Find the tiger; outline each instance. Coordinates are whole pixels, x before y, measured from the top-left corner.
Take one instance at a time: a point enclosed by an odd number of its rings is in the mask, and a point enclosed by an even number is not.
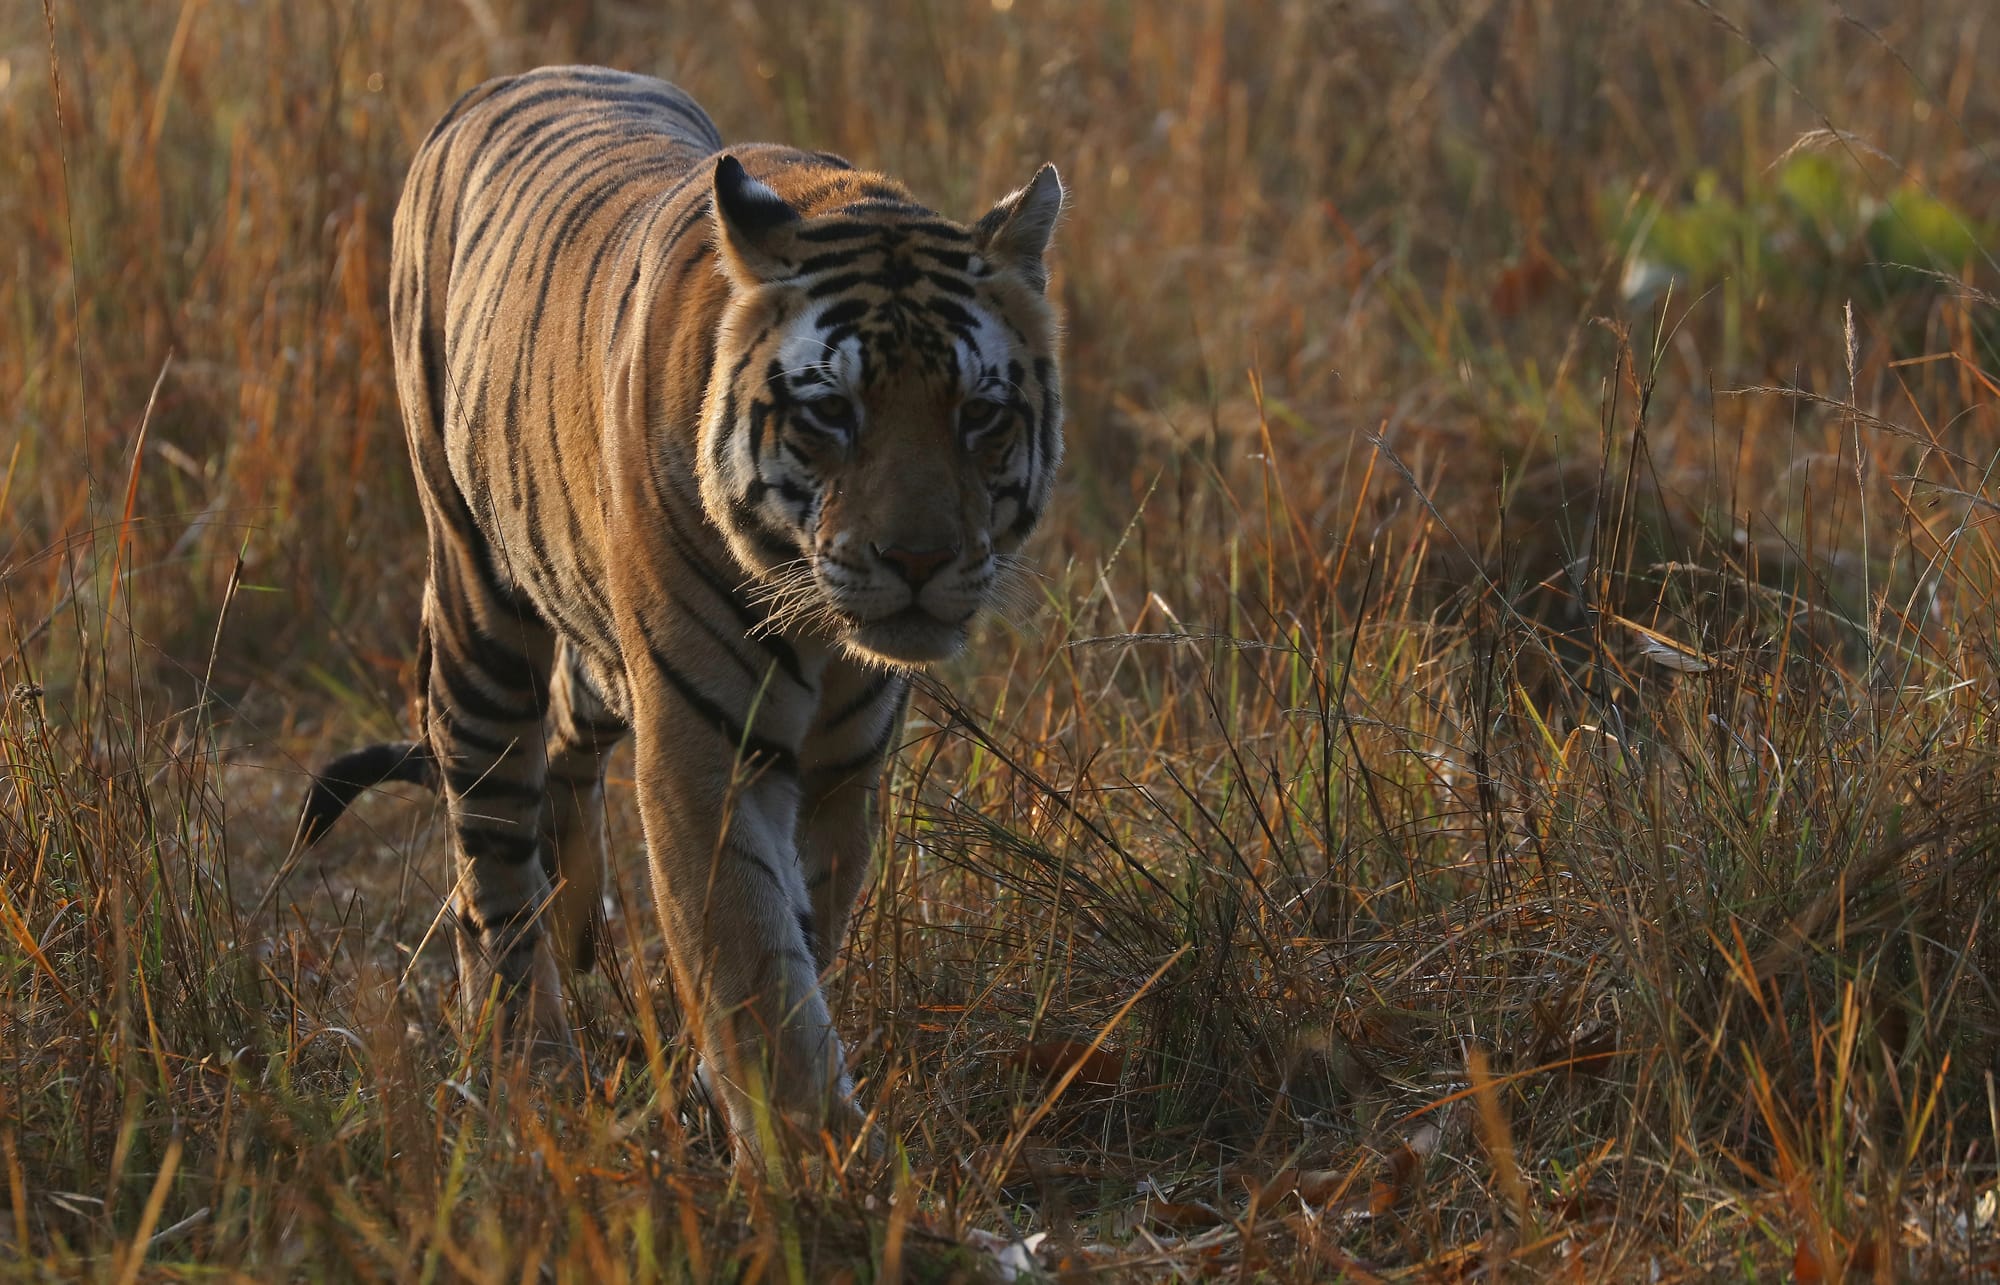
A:
[[[603,797],[606,756],[631,736],[636,799],[671,980],[738,1155],[761,1156],[760,1123],[860,1127],[852,1077],[822,989],[872,858],[876,788],[899,737],[914,675],[964,650],[975,621],[1027,573],[1021,549],[1048,506],[1064,449],[1057,317],[1046,258],[1066,194],[1052,164],[966,225],[921,205],[903,184],[829,153],[773,144],[728,145],[692,96],[659,78],[570,65],[492,79],[461,96],[418,147],[393,219],[389,299],[394,368],[428,555],[416,644],[415,736],[337,757],[313,781],[300,817],[299,842],[319,839],[362,789],[393,779],[432,785],[443,793],[454,865],[448,907],[465,1021],[490,1017],[507,1046],[546,1064],[581,1065],[561,978],[592,966],[607,858]]]

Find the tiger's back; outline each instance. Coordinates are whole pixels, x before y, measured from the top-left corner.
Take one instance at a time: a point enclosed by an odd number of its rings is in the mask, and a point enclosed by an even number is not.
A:
[[[841,1047],[818,988],[869,864],[873,789],[899,729],[911,669],[956,653],[1003,584],[1048,501],[1061,451],[1057,333],[1042,260],[1063,196],[1051,166],[968,227],[926,210],[899,184],[829,155],[769,144],[731,148],[687,94],[652,78],[571,66],[490,81],[457,102],[420,147],[396,215],[390,298],[398,381],[430,554],[419,642],[418,741],[344,756],[319,779],[301,829],[314,838],[362,787],[393,775],[440,786],[451,814],[458,951],[469,1013],[491,994],[512,1037],[575,1057],[556,965],[587,966],[603,865],[603,759],[631,732],[638,799],[671,971],[740,1147],[751,1148],[760,1102],[806,1122],[853,1118]]]
[[[708,254],[703,162],[723,145],[714,124],[688,94],[663,82],[597,68],[555,66],[484,84],[464,95],[430,133],[413,163],[395,221],[390,316],[411,453],[428,496],[461,499],[464,512],[446,514],[460,533],[478,529],[489,546],[472,559],[497,588],[521,599],[604,656],[615,655],[609,607],[602,593],[607,552],[603,485],[606,357],[621,332],[646,319],[634,315],[641,283],[663,266],[648,250],[677,259],[684,273],[677,296],[691,312],[690,325],[667,336],[665,371],[685,372],[676,391],[685,408],[698,407],[702,373],[683,348],[697,344],[701,314],[718,308],[722,285],[698,267]]]

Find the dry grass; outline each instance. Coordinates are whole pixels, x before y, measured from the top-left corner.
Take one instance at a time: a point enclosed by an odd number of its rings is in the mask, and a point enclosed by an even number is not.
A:
[[[1992,736],[2000,653],[1995,230],[1954,213],[2000,209],[1996,25],[1983,0],[1840,6],[1769,1],[1264,4],[671,4],[56,1],[0,15],[0,593],[0,1245],[21,1277],[979,1279],[1021,1235],[1045,1271],[1124,1278],[1916,1278],[1999,1271],[2000,811]],[[743,1190],[686,1094],[688,1075],[621,788],[618,954],[581,992],[597,1083],[582,1102],[490,1079],[438,1020],[451,970],[430,927],[446,875],[430,801],[377,799],[280,884],[302,764],[399,727],[422,564],[385,343],[386,224],[413,143],[456,92],[490,73],[568,58],[605,61],[680,79],[733,137],[811,142],[886,168],[962,216],[1054,158],[1073,188],[1056,283],[1069,317],[1072,468],[1040,549],[1043,601],[990,634],[920,702],[890,794],[886,855],[832,988],[867,1097],[904,1149],[879,1166],[838,1157],[791,1196]],[[1783,188],[1800,154],[1827,157],[1830,207]]]

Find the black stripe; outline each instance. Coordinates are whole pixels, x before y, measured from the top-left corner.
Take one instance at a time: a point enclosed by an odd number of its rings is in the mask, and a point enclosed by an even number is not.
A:
[[[651,207],[644,222],[629,234],[632,241],[642,246],[650,246],[655,226],[659,218],[674,207],[681,195],[699,176],[698,167],[661,192],[649,203]],[[685,211],[655,251],[662,259],[669,258],[691,228],[709,214],[713,196],[705,194]],[[613,337],[622,332],[626,315],[641,278],[646,275],[647,256],[638,256],[615,309],[611,332]],[[705,243],[696,256],[704,256],[713,250]],[[622,239],[608,234],[607,241]]]
[[[618,194],[636,183],[670,171],[674,168],[673,161],[621,167],[610,180],[598,184],[599,176],[612,167],[607,165],[574,180],[576,185],[570,189],[572,199],[561,220],[541,242],[540,279],[536,300],[526,332],[531,337],[538,336],[546,310],[547,300],[562,257],[581,228]],[[586,192],[583,184],[597,183]]]
[[[505,944],[504,955],[514,955],[524,946],[531,947],[537,943],[542,930],[543,920],[540,903],[531,903],[506,912],[487,922],[482,930],[475,928],[475,934],[484,937],[490,942]]]
[[[600,280],[605,262],[611,252],[627,243],[627,235],[637,215],[644,212],[644,205],[626,208],[616,224],[605,230],[582,277],[584,281],[594,283]],[[621,293],[611,324],[610,336],[617,335],[646,261],[640,259]],[[589,306],[578,307],[575,343],[579,353],[586,348],[588,323],[598,310]],[[669,251],[674,241],[670,239],[668,243]]]
[[[870,311],[870,305],[866,300],[852,299],[836,304],[824,310],[818,317],[816,323],[822,330],[829,330],[858,321]]]
[[[536,692],[542,684],[542,676],[538,668],[527,655],[513,649],[486,631],[475,621],[468,618],[459,621],[464,633],[461,650],[454,658],[477,668],[496,685],[512,691]]]
[[[798,911],[796,916],[801,936],[805,944],[807,952],[817,961],[820,953],[818,940],[815,933],[812,912],[803,909]]]
[[[524,117],[528,118],[526,132],[531,132],[537,125],[550,122],[561,123],[576,119],[572,112],[539,117],[533,115],[535,109],[552,103],[573,102],[582,97],[573,87],[564,86],[526,93],[506,99],[503,106],[500,96],[495,96],[496,109],[481,119],[483,133],[479,141],[479,152],[486,153],[494,145],[495,137]]]
[[[794,235],[800,240],[811,242],[826,242],[879,235],[885,231],[885,225],[854,220],[843,220],[838,222],[817,224],[801,228]],[[964,242],[972,239],[967,232],[950,224],[934,220],[912,220],[889,225],[900,236],[923,235],[951,241]]]
[[[883,672],[829,717],[825,718],[820,725],[821,731],[834,731],[860,713],[872,706],[885,690],[898,680],[899,676],[892,672]]]
[[[504,830],[462,822],[456,827],[457,844],[465,856],[476,861],[489,860],[512,866],[523,865],[535,856],[539,843],[538,835],[511,828]]]
[[[783,672],[799,686],[811,691],[813,686],[804,676],[798,655],[788,642],[776,636],[766,635],[754,640],[773,660]]]
[[[816,243],[878,236],[881,231],[880,225],[850,220],[830,223],[821,223],[801,228],[794,233],[795,239]]]
[[[645,260],[635,260],[631,273],[621,293],[615,309],[608,338],[615,339],[622,333],[625,318],[641,278],[645,275]],[[606,237],[606,244],[608,245],[617,238]]]
[[[425,382],[425,407],[429,415],[428,427],[438,442],[443,442],[446,425],[446,396],[443,333],[431,325],[427,313],[428,286],[421,291],[423,298],[414,321],[417,328],[415,337],[422,376]]]
[[[720,629],[703,613],[688,603],[670,588],[666,591],[670,602],[683,617],[691,619],[742,671],[746,679],[754,683],[761,682],[765,672],[737,650],[740,645],[750,641],[743,633]]]
[[[660,163],[634,165],[627,139],[578,154],[562,156],[563,180],[523,186],[537,194],[526,214],[510,217],[515,225],[534,229],[533,238],[517,239],[513,247],[519,261],[525,262],[527,282],[538,285],[538,296],[530,323],[523,328],[527,349],[521,364],[532,367],[548,294],[563,255],[567,253],[577,232],[617,194],[631,184],[664,171],[669,165]],[[497,291],[481,322],[490,329],[497,319],[497,302],[504,297]],[[544,215],[543,209],[552,199],[563,202]],[[603,242],[615,240],[607,231]]]
[[[512,780],[498,775],[492,770],[483,771],[460,767],[451,767],[444,772],[445,779],[452,794],[461,799],[472,799],[492,801],[509,801],[538,804],[543,794],[542,788]]]
[[[420,147],[420,153],[430,150],[434,142],[452,126],[470,105],[506,88],[507,81],[492,80],[475,86],[459,96],[430,130]]]
[[[437,656],[433,671],[445,687],[451,709],[490,722],[525,722],[540,719],[540,705],[513,706],[491,697],[467,681],[468,676],[453,664],[454,657],[445,652]]]
[[[969,344],[976,334],[976,322],[971,313],[954,301],[944,298],[934,298],[927,301],[925,305],[930,312],[941,319]]]
[[[554,186],[545,180],[546,161],[561,150],[591,142],[600,143],[599,152],[624,148],[630,142],[614,129],[570,116],[534,120],[502,147],[490,133],[473,159],[483,171],[467,180],[470,187],[489,202],[484,215],[454,248],[455,269],[471,280],[485,280],[495,265],[495,256],[518,247],[523,231],[538,227],[540,209],[554,194]],[[482,323],[491,323],[491,307],[481,315]],[[500,232],[489,244],[488,233]],[[510,263],[501,267],[502,274],[511,269]]]
[[[815,299],[845,292],[859,285],[870,283],[883,284],[879,273],[857,272],[847,272],[813,282],[807,289],[807,297]]]
[[[763,623],[764,617],[739,599],[731,582],[724,580],[699,550],[683,526],[679,509],[674,504],[664,504],[661,510],[667,519],[665,529],[669,543],[680,557],[685,568],[692,571],[705,587],[732,609],[747,630]]]
[[[686,703],[715,728],[733,747],[740,748],[746,763],[770,768],[785,775],[796,776],[798,769],[796,754],[784,745],[746,730],[742,722],[733,717],[668,659],[664,652],[642,625],[650,657],[657,668]]]
[[[622,722],[602,722],[571,714],[557,730],[556,741],[566,749],[574,749],[601,755],[616,746],[631,729]]]
[[[836,763],[813,766],[808,774],[815,779],[844,780],[880,763],[889,753],[892,741],[898,729],[898,720],[890,718],[869,747],[861,753]]]
[[[540,617],[532,602],[500,576],[489,545],[464,501],[453,495],[450,510],[445,516],[472,557],[474,571],[480,581],[479,588],[496,602],[502,614],[514,617],[519,623],[540,622]]]
[[[763,453],[763,440],[766,426],[774,409],[773,403],[759,399],[752,399],[748,416],[749,450],[753,463],[761,460]],[[766,375],[768,380],[776,374],[775,369]]]
[[[668,540],[686,568],[693,571],[698,579],[735,614],[746,636],[764,622],[765,616],[739,598],[733,587],[716,574],[712,566],[696,549],[681,524],[679,510],[673,504],[663,504],[662,510],[667,520],[665,530]],[[804,675],[798,653],[784,639],[773,636],[751,639],[794,683],[810,691],[812,686]]]
[[[920,275],[936,288],[963,298],[976,298],[976,289],[968,283],[956,277],[943,273],[926,270]]]
[[[585,219],[631,179],[662,172],[671,167],[671,161],[635,165],[631,155],[636,140],[631,135],[579,127],[546,136],[519,164],[530,172],[513,181],[506,207],[498,213],[503,227],[516,231],[512,239],[498,239],[480,256],[472,260],[470,246],[460,249],[468,258],[466,270],[472,280],[488,280],[491,260],[504,246],[517,258],[496,275],[503,279],[512,274],[516,263],[526,259],[530,281],[537,263],[552,264],[581,220],[575,206],[595,196],[599,199],[581,217]],[[492,330],[506,293],[492,290],[478,319],[481,330]],[[550,161],[561,161],[560,182],[547,177],[546,166],[535,165],[544,150],[557,151],[563,153]],[[568,150],[577,144],[602,138],[610,140],[577,153]],[[566,216],[559,225],[550,216],[558,209]],[[543,209],[553,201],[564,202],[545,214]],[[606,173],[614,176],[609,184],[598,182]],[[531,343],[539,331],[527,331]],[[532,197],[532,202],[523,212],[522,203]]]
[[[909,200],[881,198],[869,198],[848,203],[840,208],[840,212],[846,214],[871,213],[883,213],[895,215],[925,215],[931,213],[927,208]]]
[[[871,245],[859,245],[849,248],[825,252],[807,258],[798,265],[796,275],[802,276],[814,274],[849,265],[865,254],[880,252],[877,246]]]
[[[777,871],[762,854],[735,842],[725,843],[724,852],[740,864],[750,867],[763,876],[782,894],[786,891],[784,884]]]
[[[461,747],[485,753],[495,757],[503,756],[517,744],[513,740],[502,741],[471,730],[453,720],[450,708],[437,712],[438,735],[454,750]]]
[[[559,150],[563,152],[564,175],[573,175],[576,166],[609,152],[626,148],[632,142],[626,131],[585,121],[557,120],[549,130],[526,132],[503,152],[482,158],[489,160],[497,181],[500,171],[519,170],[526,172],[502,190],[507,200],[492,203],[471,231],[459,240],[454,252],[465,257],[468,272],[483,275],[505,237],[473,262],[489,232],[496,227],[509,232],[536,225],[521,216],[521,204],[533,197],[530,219],[555,192],[557,187],[545,180],[540,163]],[[603,144],[587,152],[575,153],[571,149],[593,142]]]
[[[1053,361],[1046,357],[1037,357],[1034,363],[1035,376],[1042,389],[1041,421],[1037,426],[1037,441],[1044,459],[1053,458],[1056,445],[1056,434],[1058,430],[1059,409]]]

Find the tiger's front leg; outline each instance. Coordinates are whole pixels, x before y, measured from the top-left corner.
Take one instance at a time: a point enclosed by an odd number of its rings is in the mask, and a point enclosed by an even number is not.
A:
[[[818,965],[806,938],[811,904],[794,839],[800,800],[795,736],[772,740],[765,729],[785,723],[782,696],[771,697],[756,730],[732,736],[668,681],[634,693],[636,782],[656,901],[677,991],[695,1026],[709,1088],[720,1098],[738,1155],[765,1158],[787,1123],[811,1133],[828,1124],[845,1130],[855,1120],[843,1051],[818,984]]]
[[[901,673],[839,660],[830,664],[823,681],[823,696],[801,754],[802,800],[798,831],[801,864],[812,906],[806,936],[822,973],[831,966],[843,942],[855,899],[873,867],[874,801],[880,774],[894,749],[908,697],[909,680]]]

